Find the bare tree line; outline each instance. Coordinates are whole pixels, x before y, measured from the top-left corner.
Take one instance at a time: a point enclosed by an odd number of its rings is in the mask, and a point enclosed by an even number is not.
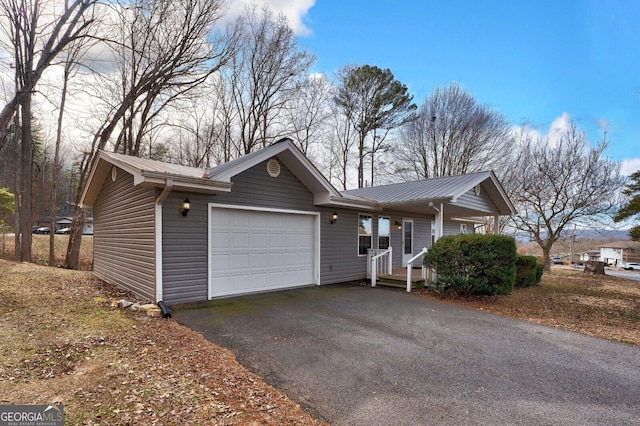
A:
[[[79,99],[92,104],[74,124],[88,136],[84,141],[67,141],[74,149],[72,161],[79,182],[71,200],[77,207],[84,183],[99,149],[205,168],[220,164],[259,149],[287,135],[293,138],[303,152],[312,159],[336,186],[345,189],[356,179],[358,187],[384,180],[414,180],[494,169],[512,188],[522,189],[510,173],[518,162],[533,161],[505,118],[495,110],[480,104],[457,83],[437,88],[417,107],[406,87],[389,71],[368,65],[346,65],[333,78],[309,72],[316,57],[300,48],[287,20],[255,5],[246,9],[244,15],[229,23],[221,23],[228,5],[224,0],[122,0],[100,4],[89,0],[69,2],[55,10],[56,0],[11,0],[3,4],[1,28],[12,42],[2,48],[16,55],[16,90],[0,113],[0,157],[19,151],[21,180],[12,187],[20,195],[17,212],[21,260],[30,260],[31,188],[33,155],[30,126],[34,118],[29,104],[44,71],[57,63],[64,70],[59,92],[57,137],[52,161],[57,174],[62,164],[59,148],[63,139],[66,105]],[[64,266],[76,269],[84,215],[77,208]],[[11,141],[6,130],[12,117],[22,117],[15,123]],[[44,3],[53,11],[45,20],[39,10]],[[54,206],[57,178],[54,173],[50,202]],[[613,167],[605,172],[615,176]],[[532,200],[518,199],[523,205]],[[526,228],[524,219],[517,227]],[[106,62],[91,61],[92,56]],[[596,151],[596,160],[604,153]],[[546,213],[539,210],[538,219]]]

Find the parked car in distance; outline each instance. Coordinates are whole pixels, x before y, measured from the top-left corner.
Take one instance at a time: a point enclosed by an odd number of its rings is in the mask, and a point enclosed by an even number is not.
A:
[[[34,232],[37,234],[43,234],[47,235],[50,234],[50,228],[48,227],[40,227]]]
[[[559,257],[553,257],[553,255],[550,259],[552,264],[557,265],[562,264],[565,262]]]
[[[623,265],[623,269],[628,270],[640,270],[640,263],[632,262],[628,262],[624,264]]]
[[[40,226],[35,225],[37,226],[32,226],[32,234],[36,234],[39,232],[37,232],[40,227]]]
[[[57,234],[70,234],[71,229],[69,228],[62,228],[54,232]]]

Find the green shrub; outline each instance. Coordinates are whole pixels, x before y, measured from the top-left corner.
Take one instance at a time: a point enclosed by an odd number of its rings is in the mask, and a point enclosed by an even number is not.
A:
[[[538,264],[535,256],[524,256],[518,255],[516,259],[516,272],[515,287],[530,287],[540,282],[543,266]]]
[[[439,291],[453,291],[463,295],[476,294],[507,294],[513,289],[516,271],[516,247],[514,238],[498,235],[459,235],[442,237],[430,248],[423,260],[426,267],[433,268],[437,273],[436,281],[432,283],[432,287]]]
[[[536,266],[536,284],[540,283],[543,273],[544,269],[544,265],[540,263],[537,263]]]

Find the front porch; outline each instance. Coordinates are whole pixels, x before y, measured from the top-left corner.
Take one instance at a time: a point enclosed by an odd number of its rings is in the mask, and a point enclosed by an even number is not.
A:
[[[426,247],[412,258],[406,262],[406,266],[399,268],[393,268],[392,261],[393,253],[393,249],[390,247],[386,249],[369,249],[367,259],[367,276],[371,281],[372,288],[378,285],[402,288],[406,288],[407,292],[424,287],[425,281],[434,279],[434,275],[432,271],[422,266],[422,258],[427,251]],[[415,261],[419,266],[413,267]]]
[[[376,285],[401,288],[407,288],[407,268],[396,268],[389,274],[383,274],[377,277]],[[426,279],[431,279],[431,271],[427,269],[427,277],[423,277],[422,268],[412,268],[410,271],[410,276],[411,290],[420,289],[424,287]]]

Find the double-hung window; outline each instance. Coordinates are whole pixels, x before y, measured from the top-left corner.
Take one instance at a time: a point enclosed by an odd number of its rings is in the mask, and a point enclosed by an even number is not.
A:
[[[372,248],[372,216],[359,214],[358,233],[358,255],[367,255],[368,249]]]
[[[390,244],[390,218],[384,217],[378,217],[378,248],[385,250],[389,248]]]

